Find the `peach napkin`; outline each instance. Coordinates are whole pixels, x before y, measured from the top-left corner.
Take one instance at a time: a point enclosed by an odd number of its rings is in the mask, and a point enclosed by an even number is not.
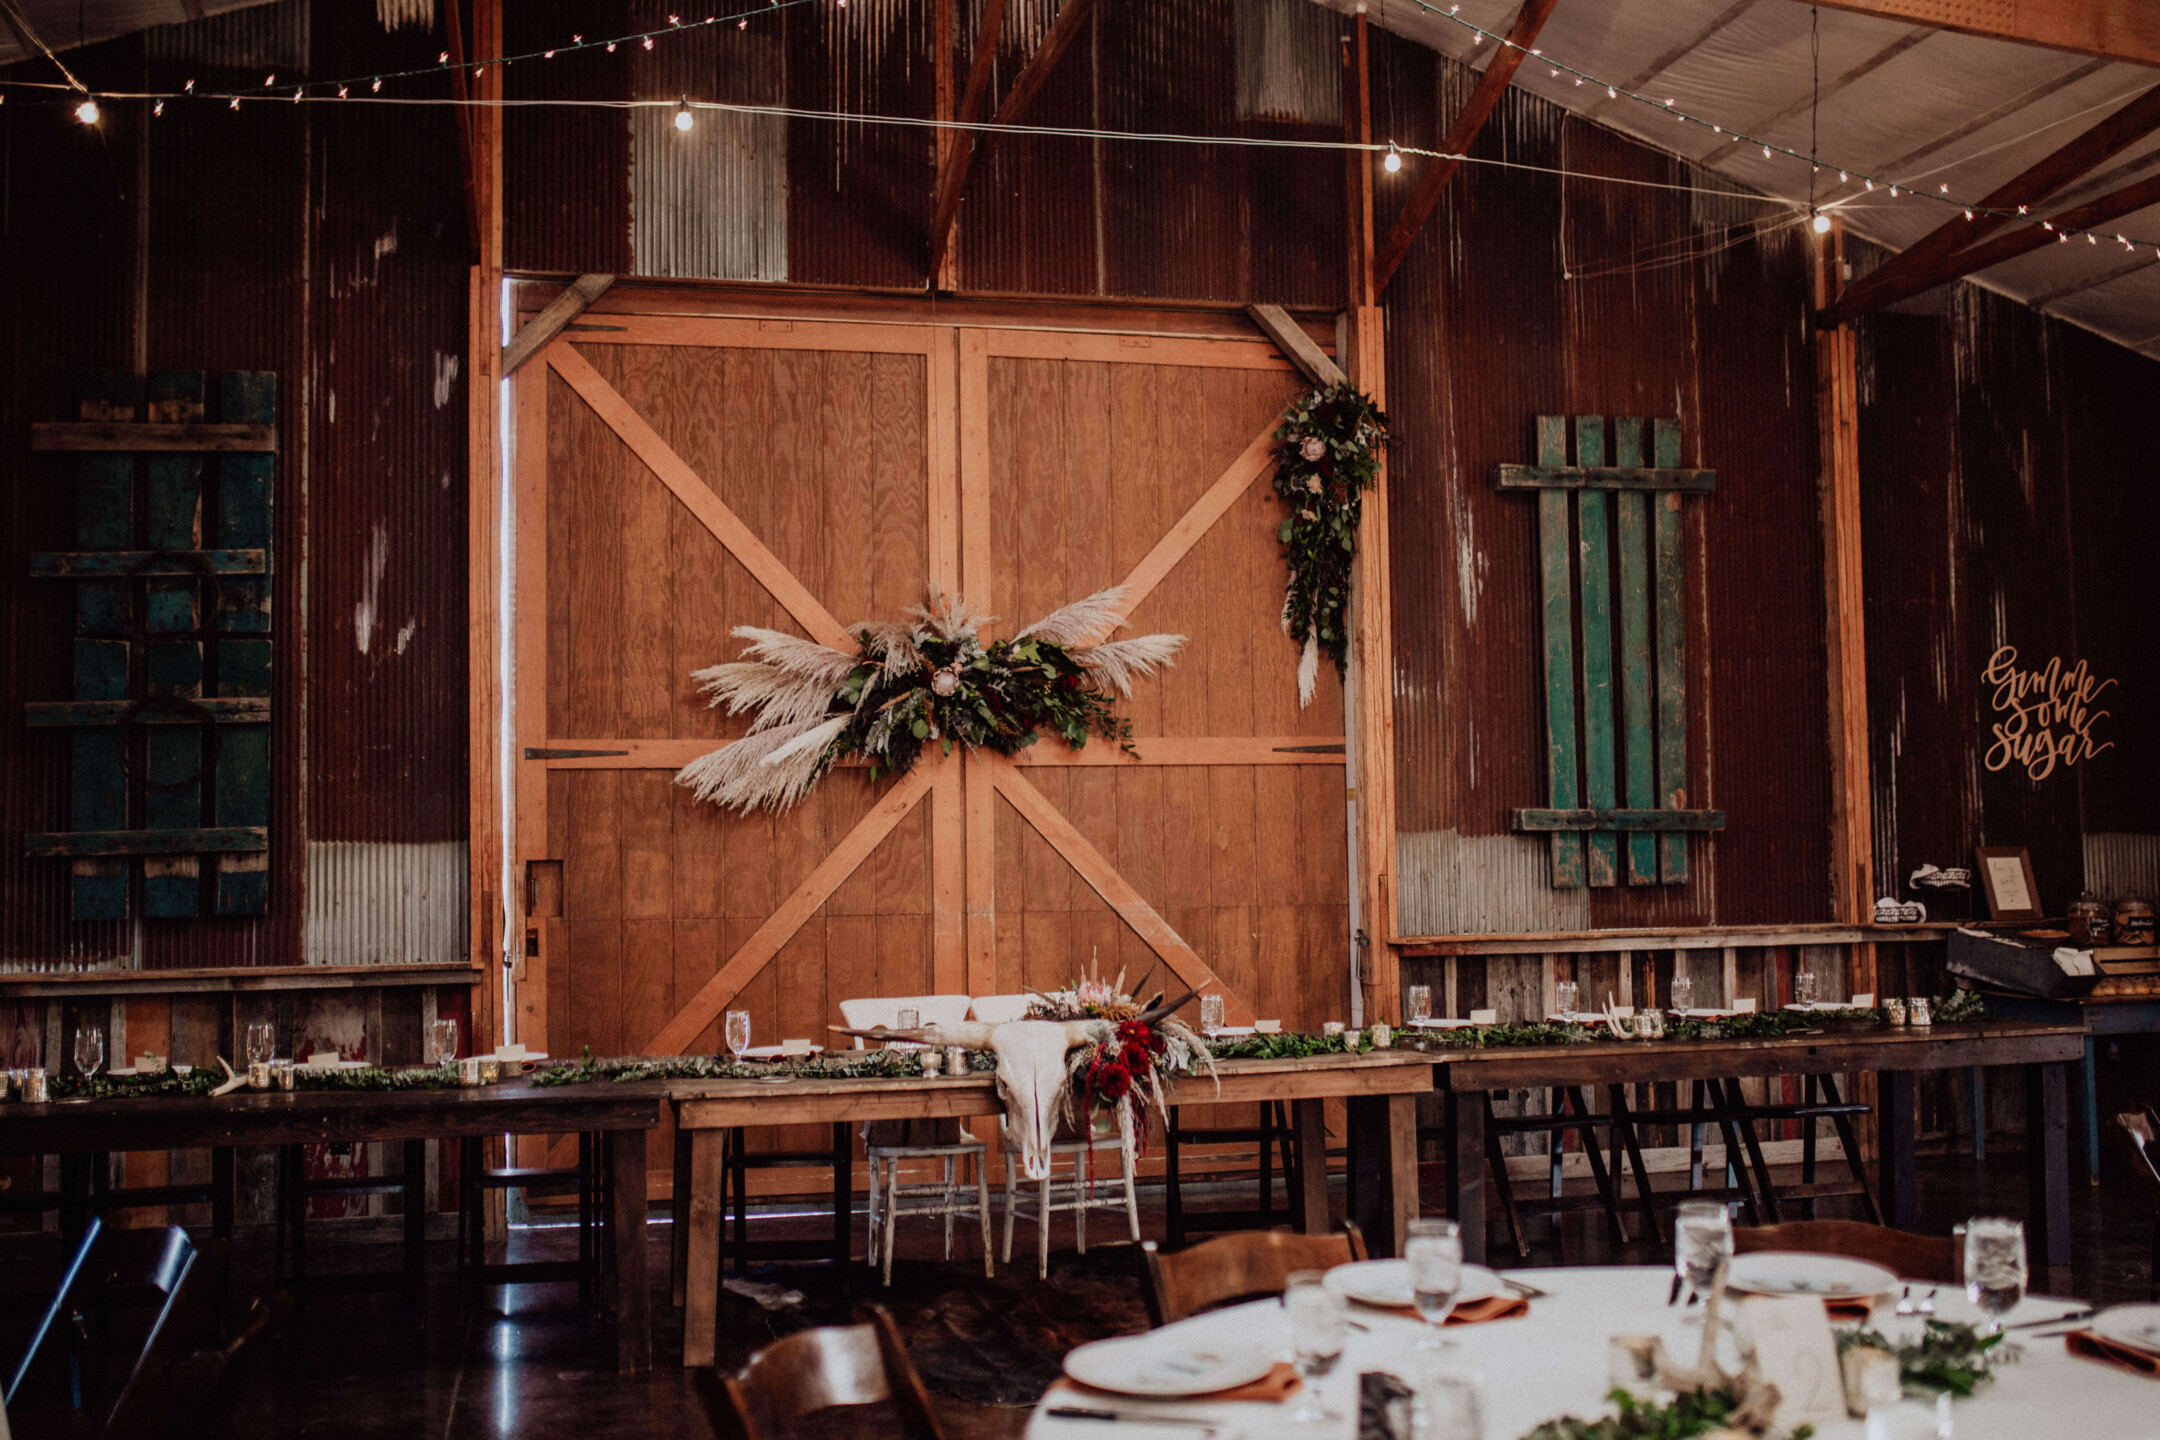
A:
[[[2114,1365],[2147,1376],[2160,1376],[2160,1356],[2145,1350],[2106,1339],[2091,1330],[2072,1331],[2064,1337],[2067,1350],[2072,1354]]]
[[[1301,1383],[1297,1370],[1291,1363],[1278,1361],[1262,1378],[1236,1387],[1200,1395],[1175,1397],[1182,1401],[1279,1403],[1296,1391]],[[1049,1388],[1053,1393],[1060,1389],[1077,1396],[1116,1396],[1120,1398],[1134,1398],[1121,1393],[1084,1385],[1068,1377],[1062,1377]]]
[[[1828,1318],[1833,1323],[1867,1323],[1871,1318],[1875,1297],[1840,1299],[1825,1298],[1824,1303]]]
[[[1445,1324],[1450,1325],[1472,1324],[1517,1317],[1529,1313],[1528,1298],[1517,1295],[1496,1295],[1482,1299],[1458,1304],[1450,1313]],[[1414,1307],[1375,1306],[1370,1308],[1416,1320],[1422,1318]]]

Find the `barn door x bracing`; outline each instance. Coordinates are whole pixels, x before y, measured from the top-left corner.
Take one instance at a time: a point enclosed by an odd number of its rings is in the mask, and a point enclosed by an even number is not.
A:
[[[1282,580],[1268,472],[1269,436],[1298,378],[1266,341],[1083,330],[609,312],[560,338],[514,378],[514,830],[532,957],[518,992],[519,1040],[557,1055],[711,1052],[724,1009],[749,1009],[758,1041],[824,1036],[844,997],[937,992],[1000,993],[1065,984],[1097,956],[1106,971],[1164,963],[1181,983],[1225,992],[1230,1015],[1312,1024],[1345,1008],[1348,946],[1341,703],[1329,677],[1309,710],[1296,706],[1294,651],[1278,627]],[[773,626],[851,651],[855,621],[895,619],[934,590],[961,593],[1003,633],[1119,580],[1128,585],[1132,630],[1187,634],[1177,665],[1119,705],[1134,722],[1136,755],[1045,740],[1014,761],[961,751],[874,786],[861,768],[838,769],[790,812],[742,817],[693,801],[671,772],[745,728],[698,697],[689,672],[737,655],[736,625]]]

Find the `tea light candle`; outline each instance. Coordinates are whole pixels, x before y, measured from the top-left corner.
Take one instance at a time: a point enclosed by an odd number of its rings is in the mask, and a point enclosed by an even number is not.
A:
[[[921,1074],[926,1078],[935,1078],[941,1075],[943,1070],[943,1051],[932,1047],[923,1049],[920,1053]]]
[[[1392,1029],[1387,1023],[1381,1022],[1371,1027],[1372,1044],[1374,1049],[1383,1050],[1391,1048],[1392,1040]]]
[[[953,1076],[962,1076],[969,1072],[968,1053],[965,1047],[952,1046],[945,1049],[945,1066],[947,1073]]]
[[[47,1103],[49,1099],[49,1079],[45,1069],[33,1067],[21,1072],[20,1085],[21,1097],[24,1103],[38,1104]]]

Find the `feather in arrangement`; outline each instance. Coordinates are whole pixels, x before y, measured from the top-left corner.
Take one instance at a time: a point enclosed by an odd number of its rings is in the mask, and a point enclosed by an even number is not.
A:
[[[1056,611],[1011,640],[982,641],[979,634],[995,617],[974,613],[959,596],[930,595],[927,605],[906,611],[912,623],[867,622],[852,628],[859,649],[852,655],[778,631],[741,626],[732,633],[747,643],[741,659],[692,672],[711,704],[754,716],[748,734],[684,766],[675,779],[701,799],[747,814],[759,808],[786,809],[807,794],[836,762],[859,756],[868,762],[872,779],[905,774],[931,744],[949,753],[958,744],[1011,756],[1051,732],[1077,750],[1093,736],[1130,748],[1131,724],[1113,713],[1113,697],[1130,695],[1133,681],[1171,663],[1185,637],[1153,634],[1103,644],[1102,638],[1121,625],[1122,588],[1112,588]]]

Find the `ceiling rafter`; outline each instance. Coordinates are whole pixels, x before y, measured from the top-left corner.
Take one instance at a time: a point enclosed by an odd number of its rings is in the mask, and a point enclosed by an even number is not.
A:
[[[2160,66],[2160,18],[2148,0],[2018,0],[2013,4],[1946,4],[1944,0],[1818,0],[1824,7],[1889,20],[1917,22],[1965,34]]]
[[[1526,0],[1503,44],[1483,72],[1450,129],[1437,147],[1444,157],[1428,161],[1373,264],[1374,293],[1383,293],[1455,171],[1531,50],[1542,27],[1555,8],[1558,0]]]

